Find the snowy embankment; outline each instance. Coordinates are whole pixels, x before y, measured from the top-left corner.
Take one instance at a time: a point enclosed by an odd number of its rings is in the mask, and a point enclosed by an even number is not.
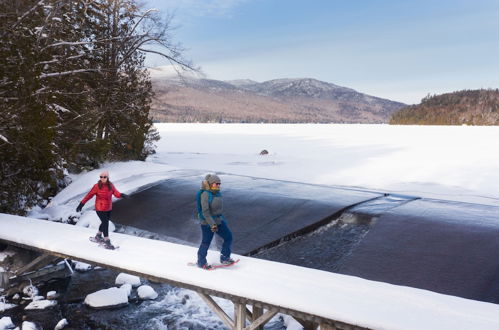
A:
[[[107,163],[103,167],[110,172],[110,179],[115,185],[118,190],[123,193],[132,193],[141,189],[145,189],[150,185],[175,176],[177,168],[167,165],[151,162],[129,161],[131,162]],[[99,173],[103,170],[95,170],[76,175],[71,175],[72,183],[55,196],[47,206],[43,209],[39,208],[35,208],[30,212],[28,216],[32,217],[57,221],[64,221],[71,217],[79,216],[75,209],[84,196],[99,179]],[[85,212],[94,209],[94,205],[95,197],[83,207],[83,213],[79,220],[78,225],[83,226],[99,223],[100,221],[94,212]]]
[[[0,239],[32,246],[48,252],[70,256],[74,259],[116,268],[132,273],[145,274],[190,286],[205,288],[250,299],[339,321],[369,328],[386,329],[499,329],[499,305],[481,302],[434,293],[429,291],[393,285],[312,269],[247,257],[235,256],[242,259],[236,266],[210,272],[187,265],[187,261],[195,259],[197,249],[183,245],[113,233],[114,242],[120,246],[119,250],[106,250],[87,240],[94,230],[76,226],[0,214]],[[218,253],[210,250],[209,262],[217,261]]]

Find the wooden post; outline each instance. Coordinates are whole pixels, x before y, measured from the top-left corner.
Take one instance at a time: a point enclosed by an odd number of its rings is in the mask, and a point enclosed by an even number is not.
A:
[[[235,325],[233,321],[218,305],[210,296],[198,291],[199,296],[203,299],[208,306],[215,312],[230,329],[234,329]]]
[[[254,322],[261,316],[263,315],[263,309],[262,307],[258,307],[254,305],[253,304],[252,313],[252,317],[251,321]],[[255,330],[263,330],[263,325],[260,325],[256,327]]]
[[[294,319],[301,324],[304,328],[304,330],[317,330],[318,326],[318,324],[312,321],[309,321],[296,317],[293,316]],[[321,330],[323,330],[322,327]]]
[[[333,325],[322,322],[320,325],[320,329],[323,330],[336,330],[339,328],[337,328]]]
[[[238,303],[234,303],[235,311],[235,329],[240,330],[241,330],[245,329],[246,321],[246,306],[243,304]]]
[[[10,283],[9,278],[9,274],[6,272],[0,271],[0,288],[2,289],[6,289],[9,287]]]
[[[245,330],[254,330],[262,326],[266,323],[279,312],[277,308],[274,308],[269,310],[255,320],[253,322],[249,327],[245,328]]]

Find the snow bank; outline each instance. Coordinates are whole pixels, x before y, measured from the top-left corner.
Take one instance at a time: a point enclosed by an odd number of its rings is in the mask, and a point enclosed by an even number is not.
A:
[[[141,282],[139,277],[138,276],[122,273],[120,273],[117,277],[115,281],[116,286],[117,285],[121,285],[127,283],[133,286],[133,287],[137,287],[140,286]]]
[[[56,291],[49,291],[48,293],[47,291],[46,298],[49,300],[53,300],[57,299],[58,295],[59,296]]]
[[[130,296],[132,292],[132,285],[128,283],[126,283],[122,285],[121,284],[120,289],[125,291],[126,292],[128,297],[130,297]]]
[[[139,298],[143,300],[153,300],[157,298],[158,296],[157,292],[151,287],[147,285],[141,285],[137,290]]]
[[[45,309],[57,305],[57,301],[53,300],[49,300],[41,299],[43,300],[39,300],[33,301],[26,306],[25,309],[26,310]]]
[[[18,305],[7,303],[4,302],[2,298],[2,301],[0,301],[0,312],[3,312],[9,309],[11,309],[17,306]]]
[[[84,272],[90,270],[92,267],[93,266],[87,263],[81,262],[75,262],[74,265],[75,270],[82,272]]]
[[[15,327],[10,317],[2,317],[0,320],[0,330],[7,329],[11,329]]]
[[[21,329],[24,330],[38,330],[40,329],[35,323],[27,321],[23,321]]]
[[[55,327],[54,330],[60,330],[67,326],[70,323],[64,318],[60,320]]]
[[[128,296],[126,291],[115,287],[112,288],[101,290],[86,296],[84,303],[89,306],[95,308],[102,308],[122,306],[128,304]]]

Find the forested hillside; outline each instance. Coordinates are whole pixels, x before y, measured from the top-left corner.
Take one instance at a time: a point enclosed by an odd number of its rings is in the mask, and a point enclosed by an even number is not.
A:
[[[148,73],[144,68],[144,48],[148,43],[167,44],[167,32],[169,28],[150,12],[142,10],[134,0],[98,1],[56,0],[34,1],[0,1],[0,212],[23,214],[30,206],[47,203],[47,199],[65,184],[65,172],[94,168],[104,161],[142,159],[153,152],[152,144],[158,137],[149,118],[152,89]],[[180,53],[175,49],[171,59],[179,61]]]
[[[152,116],[155,121],[164,122],[208,122],[297,123],[387,123],[392,113],[406,105],[401,103],[364,94],[348,88],[310,78],[300,79],[277,79],[260,83],[249,80],[225,81],[206,79],[153,79],[153,88],[156,94],[152,106]]]
[[[393,114],[389,124],[413,125],[499,125],[499,89],[481,89],[479,90],[466,90],[439,95],[429,96],[423,99],[420,104],[406,107]]]

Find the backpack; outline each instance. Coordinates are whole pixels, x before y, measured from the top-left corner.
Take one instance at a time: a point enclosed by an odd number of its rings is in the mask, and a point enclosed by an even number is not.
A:
[[[208,203],[211,205],[214,195],[212,191],[208,190],[200,189],[197,193],[196,198],[197,206],[198,218],[202,220],[205,220],[205,218],[202,213],[201,198],[201,194],[206,191],[207,193],[208,191]]]

